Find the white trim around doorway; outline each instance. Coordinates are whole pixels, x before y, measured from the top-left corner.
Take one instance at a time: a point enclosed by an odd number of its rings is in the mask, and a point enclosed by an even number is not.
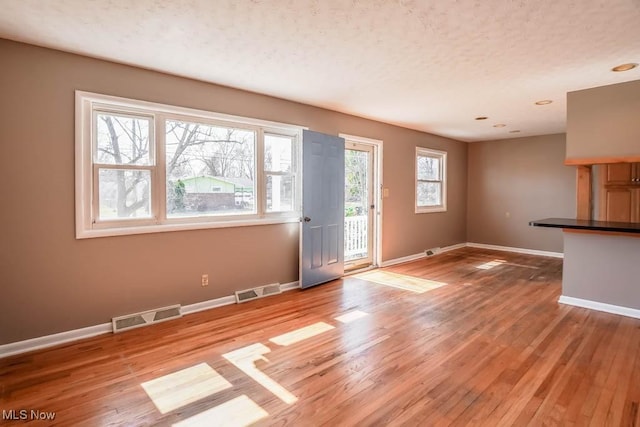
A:
[[[380,267],[382,260],[382,230],[383,208],[382,198],[383,178],[383,141],[375,139],[347,134],[340,132],[338,136],[345,139],[345,144],[350,142],[373,146],[374,164],[373,176],[374,186],[375,214],[374,223],[375,247],[374,258],[372,261],[372,267]]]

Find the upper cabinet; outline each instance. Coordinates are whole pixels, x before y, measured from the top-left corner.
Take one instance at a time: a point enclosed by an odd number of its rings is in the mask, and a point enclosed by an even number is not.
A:
[[[606,180],[605,185],[621,185],[625,186],[630,185],[640,185],[640,163],[618,163],[616,164],[610,164],[606,165]]]

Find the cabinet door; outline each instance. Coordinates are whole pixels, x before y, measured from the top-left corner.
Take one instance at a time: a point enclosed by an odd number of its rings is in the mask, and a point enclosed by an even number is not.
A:
[[[632,168],[633,164],[629,163],[617,163],[615,164],[609,164],[607,167],[607,184],[627,184],[632,182],[633,172],[636,168]]]
[[[640,222],[640,189],[635,189],[631,190],[631,194],[632,192],[631,199],[631,222]]]
[[[632,182],[635,184],[640,184],[640,163],[633,163],[632,166],[632,173],[631,171],[632,178]]]
[[[606,220],[610,221],[627,222],[631,222],[632,220],[633,195],[634,191],[630,189],[620,188],[622,189],[608,189],[606,192]]]

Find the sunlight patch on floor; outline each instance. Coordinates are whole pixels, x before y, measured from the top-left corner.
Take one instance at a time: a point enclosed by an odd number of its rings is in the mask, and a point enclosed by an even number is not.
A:
[[[246,395],[241,395],[215,407],[202,412],[189,418],[174,424],[173,427],[190,427],[203,426],[201,427],[216,426],[241,427],[248,426],[270,415],[261,407]]]
[[[350,323],[361,318],[368,316],[368,313],[358,310],[353,310],[335,318],[335,320],[336,320],[342,323]]]
[[[447,285],[447,283],[440,282],[392,272],[381,270],[374,270],[351,276],[357,278],[386,286],[392,287],[418,293],[423,293]]]
[[[281,385],[256,367],[255,362],[261,360],[268,362],[264,355],[270,352],[270,348],[260,343],[256,343],[233,351],[222,355],[227,360],[259,384],[268,390],[284,402],[288,404],[295,403],[298,399]]]
[[[334,327],[324,322],[320,322],[304,327],[295,330],[270,339],[269,341],[282,346],[288,346],[320,334],[327,331],[334,329]]]
[[[475,267],[478,269],[484,270],[488,270],[498,266],[500,266],[506,263],[508,261],[495,259],[495,260],[490,261],[477,266]]]
[[[151,399],[159,411],[164,414],[226,389],[233,387],[229,382],[206,363],[202,363],[140,384]]]

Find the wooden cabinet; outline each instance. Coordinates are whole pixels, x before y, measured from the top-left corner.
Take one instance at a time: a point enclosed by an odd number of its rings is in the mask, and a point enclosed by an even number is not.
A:
[[[619,163],[613,164],[606,165],[606,185],[640,185],[640,163]]]
[[[618,188],[612,188],[605,191],[606,199],[605,203],[606,211],[606,216],[605,220],[623,222],[640,222],[639,213],[639,201],[640,189]]]
[[[599,187],[600,199],[599,219],[608,221],[631,222],[640,222],[640,163],[618,163],[614,164],[603,165]]]

